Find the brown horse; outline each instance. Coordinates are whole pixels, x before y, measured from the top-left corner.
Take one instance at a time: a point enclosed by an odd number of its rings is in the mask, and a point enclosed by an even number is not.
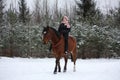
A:
[[[49,42],[51,42],[52,46],[52,50],[55,58],[56,58],[56,62],[54,72],[55,75],[57,72],[57,66],[59,68],[58,72],[61,72],[60,61],[61,58],[64,57],[65,63],[64,68],[64,72],[66,72],[67,68],[66,69],[68,57],[67,56],[64,52],[64,37],[63,36],[59,34],[60,33],[53,28],[51,27],[46,26],[48,27],[44,27],[42,34],[43,32],[43,43],[46,44]],[[73,37],[69,36],[68,43],[68,51],[71,55],[71,58],[74,63],[74,70],[75,72],[76,59],[77,55],[76,52],[76,41]]]

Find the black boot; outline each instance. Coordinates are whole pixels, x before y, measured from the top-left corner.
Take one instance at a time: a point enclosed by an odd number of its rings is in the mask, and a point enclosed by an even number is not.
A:
[[[65,50],[64,51],[66,55],[68,52],[68,38],[66,36],[65,41],[65,49],[64,47]]]

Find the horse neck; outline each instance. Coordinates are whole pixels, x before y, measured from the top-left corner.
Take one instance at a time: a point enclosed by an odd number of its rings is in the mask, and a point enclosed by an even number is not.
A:
[[[51,35],[53,36],[51,38],[52,44],[57,44],[58,43],[60,39],[56,34],[54,31],[53,31]]]

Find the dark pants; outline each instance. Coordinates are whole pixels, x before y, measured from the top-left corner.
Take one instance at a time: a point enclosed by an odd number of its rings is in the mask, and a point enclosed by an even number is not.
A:
[[[65,43],[64,50],[64,51],[68,51],[68,34],[63,34]]]

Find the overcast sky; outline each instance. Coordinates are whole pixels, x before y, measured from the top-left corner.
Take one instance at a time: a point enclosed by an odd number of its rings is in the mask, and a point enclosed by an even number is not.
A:
[[[120,1],[120,0],[95,0],[97,3],[97,7],[98,7],[103,11],[101,12],[105,12],[111,8],[118,7],[118,5]],[[69,8],[70,5],[75,5],[75,1],[73,0],[58,0],[59,5],[58,3],[59,8],[64,8],[66,3],[67,3]],[[10,8],[9,7],[9,4],[12,2],[14,2],[14,6],[18,7],[17,3],[18,3],[19,0],[6,0],[6,9]],[[34,4],[33,4],[35,0],[25,0],[27,1],[27,4],[30,8],[31,11],[34,7]],[[49,1],[49,5],[54,6],[53,3],[54,5],[55,0],[47,0]],[[16,3],[16,4],[15,5],[15,3]]]

